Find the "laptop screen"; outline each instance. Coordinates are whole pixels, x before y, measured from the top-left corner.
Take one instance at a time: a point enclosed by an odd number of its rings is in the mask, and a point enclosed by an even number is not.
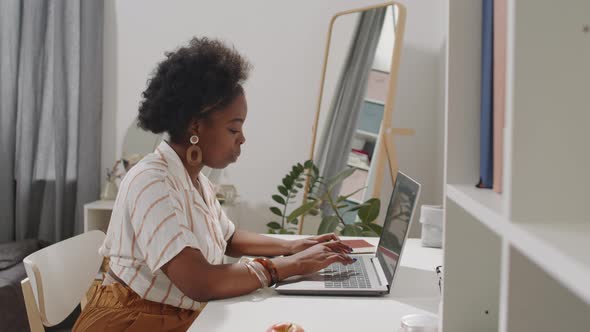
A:
[[[383,232],[381,236],[377,251],[377,256],[387,278],[388,284],[391,286],[406,237],[417,200],[419,195],[420,185],[416,182],[402,173],[398,172],[392,195],[388,207],[383,226]]]

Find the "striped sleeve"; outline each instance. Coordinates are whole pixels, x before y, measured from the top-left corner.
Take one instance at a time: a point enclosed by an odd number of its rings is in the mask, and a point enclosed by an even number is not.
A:
[[[175,207],[173,199],[174,194],[163,176],[153,176],[151,180],[145,181],[130,189],[127,202],[129,210],[132,211],[130,221],[133,229],[132,256],[137,259],[143,259],[153,274],[178,254],[184,247],[190,247],[201,250],[198,239],[181,221],[185,220],[183,210]]]
[[[212,199],[216,213],[218,214],[218,218],[221,230],[225,241],[228,241],[235,232],[235,227],[234,223],[230,220],[225,212],[221,207],[221,205],[217,199]],[[203,178],[206,182],[207,188],[209,192],[210,197],[215,197],[215,189],[213,184],[208,178],[204,177]]]
[[[230,237],[234,234],[235,230],[235,226],[233,222],[229,219],[225,212],[221,207],[220,202],[215,199],[216,210],[219,211],[219,221],[223,236],[225,241],[228,241]]]

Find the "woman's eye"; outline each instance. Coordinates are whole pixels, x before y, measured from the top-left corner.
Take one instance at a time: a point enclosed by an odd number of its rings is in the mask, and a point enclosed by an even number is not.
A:
[[[236,134],[240,132],[237,130],[232,129],[228,129],[231,133]]]

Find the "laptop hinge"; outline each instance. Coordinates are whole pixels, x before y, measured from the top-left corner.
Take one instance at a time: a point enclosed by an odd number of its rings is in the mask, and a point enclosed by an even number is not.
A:
[[[375,270],[377,276],[380,284],[381,286],[385,285],[389,288],[390,286],[384,273],[381,265],[380,262],[377,257],[372,257],[371,260],[372,264],[371,264]]]

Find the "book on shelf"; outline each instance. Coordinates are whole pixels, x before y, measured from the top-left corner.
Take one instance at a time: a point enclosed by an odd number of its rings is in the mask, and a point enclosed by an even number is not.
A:
[[[482,21],[482,38],[481,61],[481,101],[480,106],[481,110],[480,129],[480,178],[477,187],[482,188],[492,188],[493,182],[493,91],[493,0],[483,0]]]

